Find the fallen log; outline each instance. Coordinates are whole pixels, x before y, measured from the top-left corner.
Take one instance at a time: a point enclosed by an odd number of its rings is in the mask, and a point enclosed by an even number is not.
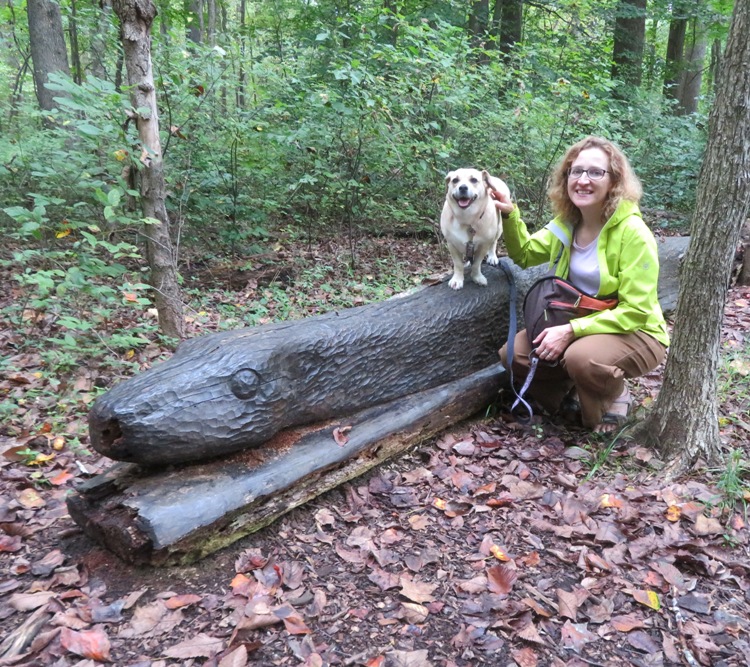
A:
[[[193,561],[265,526],[289,510],[393,457],[490,404],[506,377],[495,356],[508,331],[508,283],[499,269],[487,266],[488,288],[468,283],[460,293],[449,289],[445,282],[410,295],[299,322],[209,336],[182,345],[172,360],[116,387],[98,400],[90,419],[93,440],[99,452],[135,463],[121,463],[81,486],[67,499],[70,514],[86,533],[128,562],[162,564]],[[667,313],[677,301],[679,263],[689,239],[671,238],[660,242],[659,300]],[[521,271],[514,267],[520,305],[526,289],[544,269]]]
[[[192,562],[271,523],[285,513],[324,492],[363,473],[488,405],[496,396],[505,375],[502,365],[497,363],[459,380],[362,411],[344,420],[281,432],[260,448],[243,451],[221,459],[164,470],[146,470],[135,464],[120,463],[79,487],[68,499],[68,511],[85,533],[129,563],[161,565]]]

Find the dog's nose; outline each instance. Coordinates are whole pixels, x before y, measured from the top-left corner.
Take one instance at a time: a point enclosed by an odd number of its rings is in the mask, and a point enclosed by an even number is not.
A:
[[[466,193],[468,190],[468,186],[465,184],[459,185],[458,192],[462,193]]]

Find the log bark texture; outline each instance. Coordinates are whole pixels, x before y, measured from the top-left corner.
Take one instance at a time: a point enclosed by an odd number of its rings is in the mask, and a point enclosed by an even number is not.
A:
[[[89,415],[91,445],[99,452],[116,460],[158,465],[204,460],[263,445],[280,430],[353,414],[364,409],[447,383],[496,363],[497,351],[507,337],[509,322],[509,284],[501,269],[487,266],[488,287],[467,283],[462,290],[453,291],[446,282],[382,302],[295,321],[210,335],[184,342],[170,360],[113,388],[96,401]],[[661,274],[659,295],[666,311],[676,300],[678,260],[687,245],[687,239],[668,239],[660,245]],[[508,263],[516,277],[519,310],[526,290],[545,269],[522,270]]]

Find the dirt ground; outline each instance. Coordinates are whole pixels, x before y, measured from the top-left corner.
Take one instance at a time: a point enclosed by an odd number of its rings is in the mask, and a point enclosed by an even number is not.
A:
[[[467,667],[484,664],[523,667],[648,666],[675,665],[729,667],[750,664],[750,555],[744,503],[729,506],[717,486],[721,472],[701,468],[677,482],[665,483],[657,455],[624,435],[597,437],[544,418],[523,426],[509,416],[507,397],[501,397],[491,413],[480,415],[292,511],[268,527],[190,566],[165,568],[135,567],[124,563],[84,535],[68,515],[64,499],[76,483],[106,469],[112,462],[95,455],[61,451],[55,460],[33,466],[8,453],[19,441],[6,431],[0,473],[0,665],[163,667],[168,665],[259,666]],[[748,412],[746,387],[722,405],[722,429],[723,441],[747,462]],[[723,335],[730,346],[746,336],[750,289],[732,288]],[[638,405],[647,406],[659,390],[662,368],[632,384]]]

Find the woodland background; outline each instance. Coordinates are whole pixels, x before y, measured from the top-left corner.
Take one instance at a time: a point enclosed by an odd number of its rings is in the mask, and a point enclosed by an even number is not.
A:
[[[5,0],[0,7],[0,344],[0,434],[3,444],[0,550],[13,554],[5,581],[0,583],[0,623],[11,640],[25,633],[44,665],[113,659],[119,664],[166,664],[165,648],[182,640],[172,659],[235,664],[300,664],[431,665],[495,664],[500,654],[522,666],[574,664],[581,650],[588,664],[621,655],[621,664],[662,664],[678,654],[682,642],[700,664],[745,664],[750,651],[737,629],[747,626],[745,568],[718,547],[748,548],[744,519],[732,509],[748,497],[747,438],[750,420],[746,290],[732,293],[723,339],[720,393],[722,438],[732,451],[723,470],[701,471],[720,484],[660,488],[650,452],[618,452],[542,425],[524,433],[505,423],[446,438],[306,509],[266,533],[237,559],[226,553],[203,567],[157,575],[126,568],[79,536],[63,508],[68,487],[109,464],[87,448],[86,414],[92,401],[108,387],[170,355],[178,341],[158,327],[146,242],[154,222],[144,211],[141,177],[156,157],[139,140],[132,106],[117,13],[150,5],[144,0]],[[159,0],[150,35],[170,242],[187,336],[305,316],[387,297],[448,269],[437,225],[447,170],[476,165],[506,179],[532,228],[548,220],[545,187],[548,174],[567,145],[590,133],[608,136],[625,150],[644,184],[644,215],[656,235],[689,233],[713,93],[733,2],[479,0],[475,2]],[[471,578],[491,555],[486,533],[507,544],[524,531],[531,516],[561,525],[542,551],[524,554],[522,580],[540,594],[552,617],[508,603],[507,570]],[[619,542],[602,562],[583,556],[592,542],[590,516],[580,528],[579,501],[593,514],[627,513],[629,552]],[[560,516],[548,494],[500,492],[491,514],[484,503],[492,467],[525,480],[557,480],[553,494],[567,497]],[[56,634],[43,643],[27,628],[31,608],[55,612]],[[696,615],[696,627],[676,635],[666,606],[668,592]],[[399,571],[383,550],[397,543],[407,564],[399,598],[380,568]],[[242,610],[241,598],[258,596],[278,604],[265,620]],[[601,474],[610,458],[617,469],[610,487],[575,486],[585,474]],[[657,554],[690,575],[687,583],[663,566],[644,571],[643,554]],[[172,625],[142,620],[167,613],[161,599],[190,609]],[[684,510],[684,522],[654,534],[667,506]],[[659,389],[658,377],[647,377],[634,390],[646,405]],[[436,513],[430,502],[460,492],[460,508]],[[580,569],[602,575],[595,591],[581,594]],[[663,592],[665,608],[658,608],[634,594],[650,587]],[[602,492],[627,495],[626,508],[598,504]],[[22,595],[49,594],[39,608]],[[628,615],[606,629],[616,607]],[[583,633],[582,619],[608,643]],[[431,554],[424,562],[407,561],[416,552]],[[232,567],[254,580],[230,579]]]

